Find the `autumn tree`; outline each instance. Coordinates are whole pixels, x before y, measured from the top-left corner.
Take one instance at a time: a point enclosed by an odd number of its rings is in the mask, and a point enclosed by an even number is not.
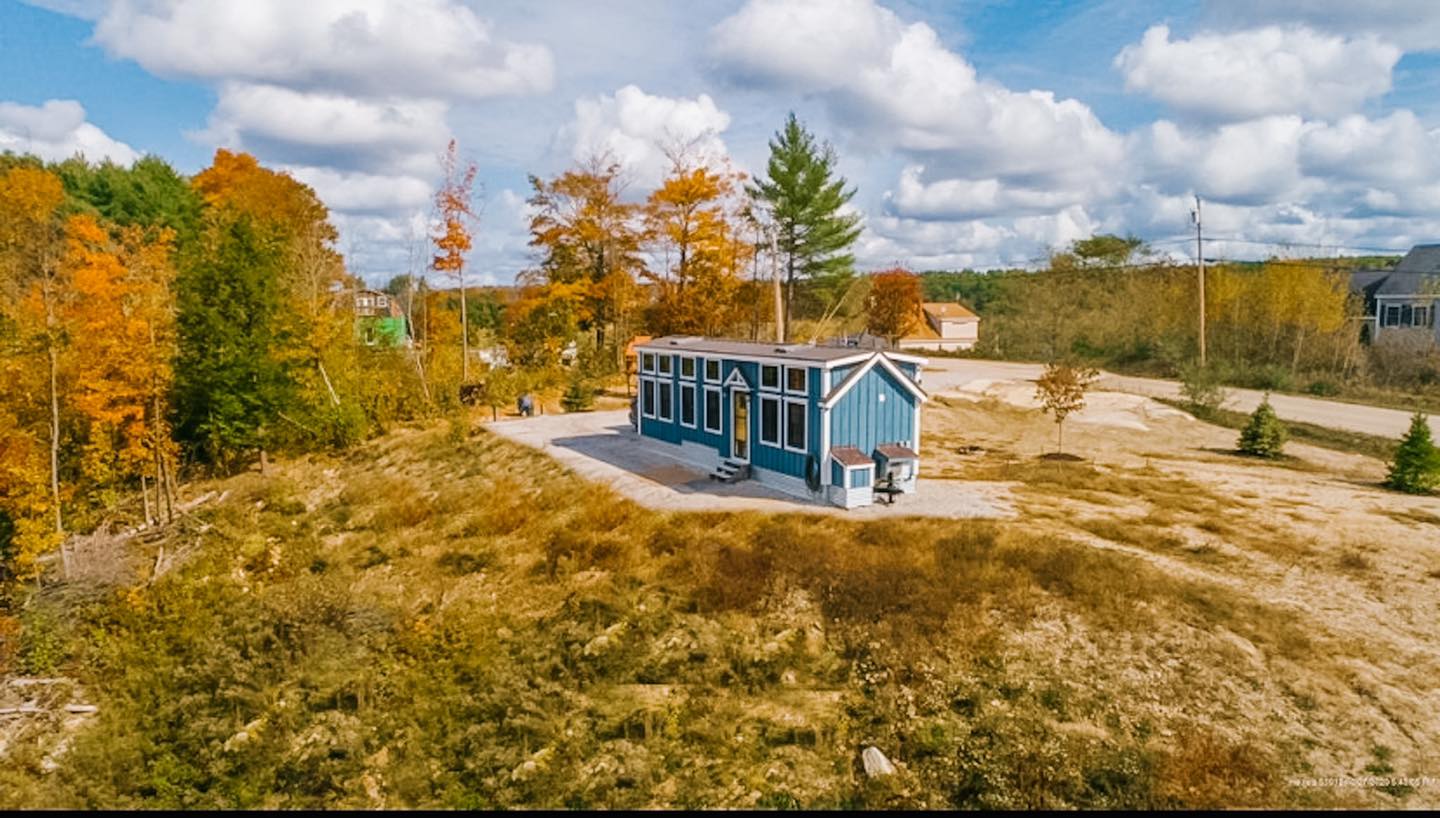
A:
[[[651,329],[662,334],[680,333],[716,336],[739,321],[741,306],[737,298],[742,281],[741,274],[754,249],[741,235],[739,188],[744,176],[724,168],[716,169],[702,164],[692,165],[678,158],[669,177],[650,195],[645,208],[647,239],[663,261],[660,268],[643,273],[658,286],[658,295]]]
[[[597,349],[615,348],[613,357],[618,364],[620,353],[618,344],[630,336],[629,321],[641,298],[634,281],[642,266],[640,252],[644,238],[640,205],[624,201],[620,165],[593,159],[550,180],[530,177],[533,193],[528,202],[532,209],[530,245],[540,254],[539,265],[526,282],[535,288],[530,298],[557,298],[581,329],[592,331]],[[530,327],[557,326],[552,322],[530,322]],[[607,331],[616,343],[607,345]]]
[[[829,143],[819,143],[791,112],[781,130],[771,139],[767,174],[748,189],[759,210],[767,215],[776,233],[776,246],[785,263],[784,337],[788,340],[793,319],[796,277],[812,278],[834,300],[845,290],[852,273],[854,258],[850,251],[861,230],[859,214],[845,211],[855,192],[836,171],[837,157]]]
[[[1057,452],[1063,453],[1063,424],[1068,416],[1083,409],[1087,391],[1099,377],[1098,371],[1091,368],[1062,363],[1050,363],[1037,381],[1036,396],[1041,402],[1043,409],[1054,417],[1057,429]]]
[[[472,246],[473,223],[477,216],[474,206],[475,182],[477,167],[474,162],[460,160],[456,139],[451,139],[442,160],[443,182],[435,197],[435,210],[439,222],[436,233],[431,236],[437,251],[432,261],[432,268],[456,280],[460,291],[461,347],[461,376],[463,381],[469,381],[469,326],[464,272],[465,258]]]
[[[61,357],[64,340],[59,314],[63,247],[63,222],[59,212],[64,199],[63,185],[53,174],[32,165],[17,165],[0,174],[0,339],[3,343],[4,394],[0,394],[0,447],[7,456],[0,471],[0,503],[9,520],[11,561],[22,575],[32,571],[36,557],[60,544],[64,533],[60,473],[61,419]]]
[[[921,321],[922,290],[919,276],[901,267],[872,274],[865,304],[867,330],[873,334],[885,338],[892,348]]]

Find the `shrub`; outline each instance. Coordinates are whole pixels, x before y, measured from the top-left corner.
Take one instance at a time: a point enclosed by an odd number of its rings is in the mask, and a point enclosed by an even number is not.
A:
[[[1239,439],[1238,448],[1241,453],[1260,457],[1275,458],[1283,454],[1283,448],[1288,436],[1288,430],[1275,414],[1269,402],[1267,394],[1255,411],[1242,431]]]
[[[1397,447],[1385,484],[1389,488],[1403,492],[1417,494],[1428,493],[1440,485],[1440,452],[1433,443],[1428,418],[1418,411],[1412,418],[1410,429]]]
[[[1211,413],[1221,408],[1230,396],[1223,386],[1221,373],[1217,367],[1192,364],[1181,368],[1180,373],[1182,395],[1193,411],[1200,413]]]
[[[1306,393],[1321,397],[1332,397],[1338,395],[1341,391],[1339,386],[1333,382],[1328,380],[1321,379],[1311,382],[1305,389]]]
[[[594,396],[593,390],[580,375],[578,370],[561,398],[562,407],[568,412],[577,412],[589,410],[593,406]]]

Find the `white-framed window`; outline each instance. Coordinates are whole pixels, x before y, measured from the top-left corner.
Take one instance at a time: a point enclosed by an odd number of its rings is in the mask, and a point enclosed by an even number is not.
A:
[[[868,468],[847,469],[849,488],[863,488],[870,485],[872,473],[872,469]]]
[[[652,373],[655,371],[655,353],[643,352],[641,355],[641,372]]]
[[[658,367],[658,374],[664,376],[668,376],[672,375],[673,369],[673,356],[666,354],[660,354],[657,361]]]
[[[773,365],[762,365],[760,368],[760,388],[770,390],[780,390],[780,367]]]
[[[779,448],[781,444],[781,423],[780,398],[772,396],[761,396],[759,400],[760,418],[759,440],[761,444]]]
[[[1433,307],[1421,306],[1416,306],[1413,319],[1414,326],[1421,327],[1430,327],[1433,316]]]
[[[787,367],[785,369],[785,392],[805,395],[808,391],[808,381],[809,369],[804,367]]]
[[[657,418],[662,421],[669,422],[673,421],[674,415],[674,408],[673,404],[674,396],[673,381],[659,380],[657,384]]]
[[[388,304],[388,299],[386,295],[380,295],[376,297],[376,306],[382,307],[386,307]]]
[[[703,415],[705,432],[719,434],[722,430],[722,393],[719,387],[705,386],[704,391],[704,407]]]
[[[641,409],[643,417],[652,418],[656,417],[656,383],[653,379],[645,378],[641,378]]]
[[[784,404],[784,448],[788,450],[802,453],[807,451],[808,437],[808,403],[803,400],[785,399]]]
[[[1383,326],[1398,326],[1400,323],[1400,315],[1401,311],[1399,305],[1387,305],[1385,308],[1382,323]]]
[[[692,357],[680,357],[680,377],[692,380],[696,378],[696,359]]]
[[[704,381],[720,383],[722,371],[721,361],[718,359],[705,359],[704,364]]]
[[[680,383],[680,425],[690,428],[696,428],[697,424],[696,413],[697,409],[696,398],[696,385],[687,383]]]

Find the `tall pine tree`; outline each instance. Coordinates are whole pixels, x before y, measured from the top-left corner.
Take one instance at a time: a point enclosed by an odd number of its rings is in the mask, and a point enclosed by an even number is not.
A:
[[[861,231],[859,214],[841,212],[856,192],[836,172],[837,157],[829,143],[818,143],[792,113],[770,144],[771,153],[767,166],[767,176],[748,189],[750,195],[769,215],[777,232],[777,248],[785,261],[785,338],[789,340],[797,277],[806,277],[823,284],[823,289],[837,296],[853,272],[854,257],[849,251]]]

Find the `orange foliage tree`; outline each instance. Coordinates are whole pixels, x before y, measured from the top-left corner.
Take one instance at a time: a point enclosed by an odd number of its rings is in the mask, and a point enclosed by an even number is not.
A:
[[[568,305],[577,293],[582,296],[574,317],[580,328],[593,331],[597,348],[605,349],[608,327],[619,342],[629,337],[629,320],[638,300],[634,278],[642,267],[640,252],[644,237],[640,222],[640,206],[623,200],[619,165],[593,160],[548,181],[532,176],[530,181],[534,192],[529,202],[534,212],[530,222],[531,245],[541,253],[541,266],[528,277],[537,288],[536,298],[544,299],[546,286],[565,285],[564,292],[555,294]],[[617,343],[614,350],[615,363],[619,361],[621,346]]]
[[[59,211],[65,195],[59,178],[40,168],[19,166],[0,174],[0,343],[0,370],[5,386],[0,395],[0,448],[5,455],[0,473],[0,509],[10,520],[16,552],[8,560],[21,575],[33,572],[35,558],[63,541],[64,524],[61,507],[60,462],[61,353],[64,339],[59,313],[64,229]]]
[[[463,381],[469,381],[469,356],[468,351],[469,331],[464,272],[465,256],[472,247],[471,227],[476,215],[473,202],[477,167],[473,162],[460,160],[456,141],[452,138],[443,157],[444,181],[436,194],[435,207],[439,220],[438,231],[432,238],[438,251],[433,258],[431,266],[437,271],[456,279],[460,292],[461,348],[462,352],[461,375]]]
[[[893,346],[919,323],[921,311],[922,289],[919,276],[900,267],[872,274],[871,285],[865,302],[867,331],[884,338]]]
[[[648,240],[666,261],[658,271],[648,271],[645,276],[656,283],[658,291],[651,328],[659,334],[677,333],[717,336],[741,319],[738,297],[742,283],[741,272],[754,251],[751,245],[739,238],[741,200],[736,196],[744,177],[727,169],[713,169],[704,165],[690,166],[677,160],[671,174],[649,198],[645,210]]]

